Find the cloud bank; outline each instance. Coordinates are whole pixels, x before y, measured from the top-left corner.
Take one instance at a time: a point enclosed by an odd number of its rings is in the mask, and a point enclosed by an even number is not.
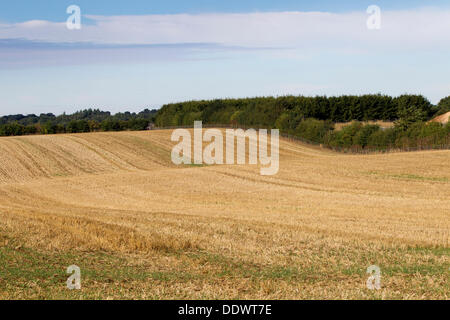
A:
[[[259,47],[308,47],[312,48],[368,46],[374,48],[381,46],[418,48],[427,46],[448,47],[450,42],[450,10],[429,9],[402,11],[381,11],[381,30],[368,30],[365,24],[369,15],[365,12],[342,13],[310,12],[283,12],[232,14],[200,14],[196,15],[186,14],[130,16],[97,16],[89,15],[83,16],[83,22],[90,22],[83,25],[81,30],[68,30],[65,23],[57,23],[46,21],[29,21],[21,23],[0,25],[0,39],[21,39],[50,42],[87,42],[101,44],[119,44],[123,45],[144,44],[212,43],[230,46]]]

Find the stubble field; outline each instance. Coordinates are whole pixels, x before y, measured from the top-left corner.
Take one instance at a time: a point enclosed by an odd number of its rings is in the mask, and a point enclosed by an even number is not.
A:
[[[246,165],[202,166],[174,166],[170,159],[172,130],[171,131],[99,133],[0,138],[0,299],[347,299],[448,299],[450,291],[449,280],[450,256],[449,240],[450,222],[450,151],[439,151],[362,155],[340,154],[280,139],[280,172],[274,176],[261,176],[258,166]],[[82,275],[82,289],[71,291],[66,288],[66,267],[78,264]],[[381,290],[366,289],[366,268],[374,264],[381,268]]]

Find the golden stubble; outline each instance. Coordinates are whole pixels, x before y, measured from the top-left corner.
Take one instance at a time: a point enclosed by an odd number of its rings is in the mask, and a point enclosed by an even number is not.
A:
[[[131,298],[373,298],[446,298],[448,293],[448,273],[413,273],[402,271],[401,264],[409,266],[428,264],[448,267],[450,218],[450,151],[438,151],[364,155],[344,155],[284,140],[280,144],[280,172],[274,176],[260,176],[258,166],[244,165],[202,166],[175,166],[170,162],[171,131],[128,132],[0,138],[0,225],[8,236],[19,239],[28,247],[47,252],[106,252],[118,255],[139,266],[145,265],[154,270],[176,270],[203,276],[198,279],[160,282],[123,283],[123,296]],[[385,278],[382,292],[369,292],[364,285],[366,268],[373,263],[391,268],[391,276]],[[444,250],[444,255],[418,254],[423,250]],[[107,298],[114,294],[105,289],[104,294],[98,291],[99,297]]]

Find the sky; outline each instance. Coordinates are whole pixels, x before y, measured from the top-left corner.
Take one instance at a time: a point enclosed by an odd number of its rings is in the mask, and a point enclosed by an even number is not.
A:
[[[238,97],[296,95],[329,95],[380,93],[396,96],[404,93],[423,94],[434,104],[450,93],[450,0],[322,1],[280,0],[239,1],[175,0],[158,1],[130,0],[126,1],[86,0],[18,0],[0,2],[0,115],[13,114],[68,113],[87,108],[98,108],[111,111],[139,111],[145,108],[157,108],[166,103],[190,100]],[[66,22],[71,14],[66,11],[70,5],[77,5],[81,11],[81,29],[69,29]],[[375,4],[380,10],[380,16],[366,9]],[[368,21],[379,22],[379,28],[368,28]]]

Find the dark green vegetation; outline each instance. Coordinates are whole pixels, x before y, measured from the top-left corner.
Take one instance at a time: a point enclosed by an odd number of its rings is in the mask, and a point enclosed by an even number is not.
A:
[[[450,125],[445,126],[439,123],[426,123],[438,113],[444,113],[450,102],[450,97],[442,99],[438,106],[434,106],[425,97],[418,95],[404,95],[394,98],[383,95],[363,95],[364,96],[316,97],[290,96],[275,98],[271,97],[263,98],[232,99],[205,101],[193,101],[171,104],[162,107],[156,117],[156,124],[161,127],[169,126],[192,125],[194,120],[201,120],[206,124],[229,124],[238,126],[268,128],[279,128],[282,133],[291,135],[315,143],[339,149],[346,149],[359,150],[357,149],[383,150],[395,148],[408,149],[439,148],[450,145]],[[377,125],[368,125],[361,122],[371,120],[395,121],[395,128],[384,129]],[[355,121],[339,131],[334,130],[334,123]]]
[[[328,97],[324,96],[310,97],[299,96],[265,97],[238,99],[225,99],[193,101],[164,105],[159,111],[147,109],[137,114],[128,112],[113,115],[99,110],[84,110],[71,115],[54,116],[53,114],[7,116],[0,118],[0,136],[19,135],[134,130],[145,130],[153,122],[159,127],[190,126],[197,119],[208,125],[221,124],[259,128],[279,128],[282,133],[297,137],[312,143],[320,144],[340,150],[370,150],[442,148],[450,145],[450,124],[445,125],[427,122],[434,117],[450,111],[450,97],[443,98],[436,107],[421,95],[403,95],[396,98],[380,94],[374,95]],[[364,121],[379,121],[395,121],[395,127],[386,129],[374,124],[364,124]],[[334,129],[334,122],[353,122],[339,131]]]
[[[437,106],[438,107],[438,111],[436,114],[436,116],[441,115],[445,113],[450,112],[450,96],[448,96],[448,97],[441,99]]]
[[[113,131],[134,130],[145,130],[154,120],[157,110],[145,110],[139,113],[134,113],[126,112],[113,115],[109,112],[97,110],[88,109],[69,115],[64,114],[57,116],[52,114],[30,115],[17,115],[5,116],[0,118],[0,136],[11,136],[35,134],[77,133],[82,132]]]
[[[377,125],[364,125],[359,122],[354,122],[339,131],[329,131],[322,140],[324,144],[332,147],[357,150],[360,149],[381,150],[394,149],[417,149],[444,148],[450,146],[450,124],[443,125],[439,123],[428,123],[420,121],[411,123],[408,127],[402,128],[397,124],[394,128],[382,129]]]
[[[271,127],[276,125],[284,130],[296,129],[301,121],[308,118],[314,118],[320,120],[329,120],[333,122],[346,122],[354,120],[386,120],[391,121],[396,120],[400,109],[409,106],[413,106],[427,116],[432,116],[438,109],[422,96],[403,96],[396,98],[380,95],[365,95],[359,96],[324,97],[321,96],[313,97],[294,96],[250,98],[244,99],[232,99],[205,101],[192,101],[166,105],[159,112],[157,118],[157,126],[190,125],[192,121],[201,119],[206,123],[227,123],[232,122],[248,126],[264,126]]]

